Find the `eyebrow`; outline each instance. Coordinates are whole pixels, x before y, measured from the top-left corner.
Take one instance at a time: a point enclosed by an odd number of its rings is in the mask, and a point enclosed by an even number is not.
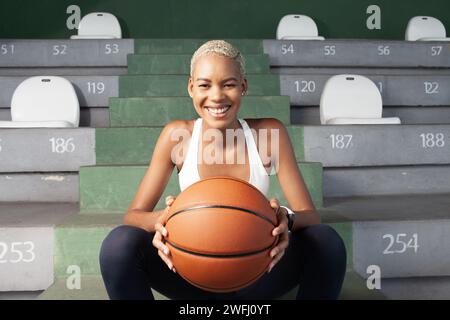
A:
[[[221,82],[226,82],[231,80],[238,81],[235,77],[230,77],[225,79]],[[206,81],[211,82],[211,80],[206,78],[197,78],[196,81]]]

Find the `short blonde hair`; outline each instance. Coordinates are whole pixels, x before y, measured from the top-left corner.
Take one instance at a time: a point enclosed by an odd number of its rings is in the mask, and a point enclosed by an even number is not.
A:
[[[232,59],[238,63],[240,72],[242,76],[245,76],[245,59],[241,54],[234,46],[227,42],[223,40],[210,40],[199,47],[194,53],[191,59],[190,70],[190,76],[192,77],[194,65],[199,58],[204,55],[210,55],[215,54],[227,57]]]

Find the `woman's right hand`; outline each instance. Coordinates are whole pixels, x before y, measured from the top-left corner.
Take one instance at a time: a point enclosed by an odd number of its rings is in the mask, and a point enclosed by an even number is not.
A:
[[[155,234],[152,242],[153,246],[158,249],[158,254],[161,258],[173,272],[177,272],[173,266],[169,249],[165,244],[165,237],[167,237],[167,231],[165,227],[166,221],[169,211],[170,207],[173,203],[176,197],[170,195],[165,198],[166,206],[163,213],[160,217],[155,225]]]

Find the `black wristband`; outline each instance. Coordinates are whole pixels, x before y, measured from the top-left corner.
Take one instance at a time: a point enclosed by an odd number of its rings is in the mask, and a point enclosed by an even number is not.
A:
[[[279,206],[282,208],[286,209],[287,213],[286,212],[286,216],[288,220],[288,230],[291,231],[294,223],[295,217],[295,213],[290,209],[284,206]]]

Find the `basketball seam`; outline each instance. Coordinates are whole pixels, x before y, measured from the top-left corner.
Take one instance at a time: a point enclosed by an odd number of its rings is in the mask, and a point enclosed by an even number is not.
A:
[[[171,215],[167,220],[167,222],[172,218],[175,216],[184,212],[199,209],[214,208],[231,209],[235,209],[251,214],[264,220],[268,222],[273,226],[276,226],[270,219],[264,216],[257,212],[247,209],[240,207],[235,206],[219,205],[199,205],[201,206],[196,206],[180,210]]]
[[[235,254],[210,254],[195,252],[178,246],[167,240],[165,241],[168,243],[176,249],[186,253],[198,256],[213,258],[237,258],[250,256],[258,254],[263,252],[269,249],[274,245],[277,240],[276,238],[273,243],[269,246],[263,249],[262,249],[255,251],[243,253]]]

